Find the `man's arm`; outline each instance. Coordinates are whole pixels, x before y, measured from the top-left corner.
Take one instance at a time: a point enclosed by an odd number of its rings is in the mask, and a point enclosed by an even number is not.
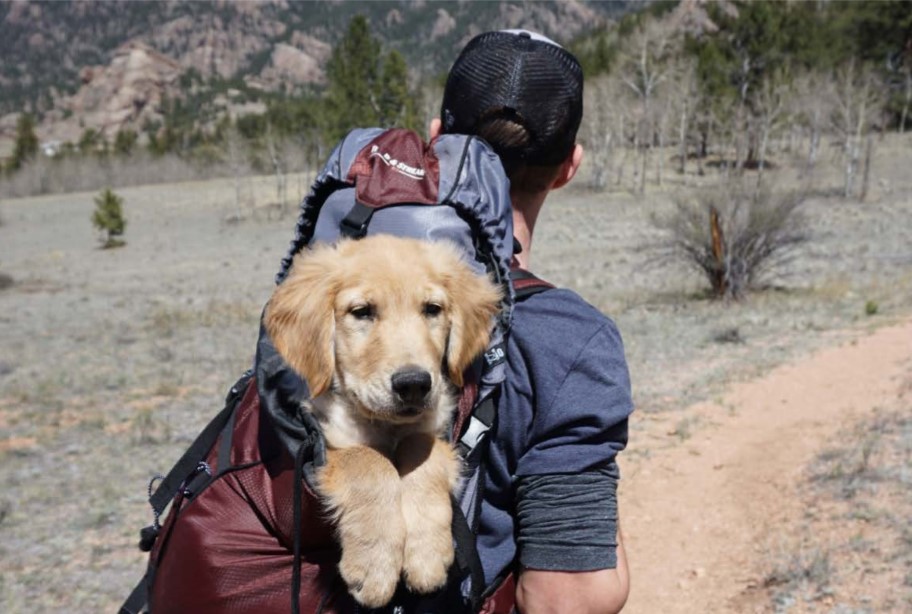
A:
[[[519,575],[516,591],[516,605],[520,614],[613,614],[621,611],[627,599],[629,591],[629,578],[625,553],[621,534],[618,528],[617,541],[617,568],[583,572],[567,572],[524,569]]]
[[[588,613],[618,612],[623,606],[629,590],[628,568],[618,526],[618,482],[620,474],[614,458],[627,444],[628,417],[633,408],[627,368],[620,336],[613,323],[607,320],[595,334],[581,334],[575,325],[559,321],[561,339],[585,339],[584,345],[564,345],[552,339],[549,347],[557,349],[556,356],[532,353],[533,412],[531,425],[516,467],[514,496],[518,563],[521,570],[517,577],[516,604],[521,614]],[[555,319],[554,313],[573,313],[569,299],[566,306],[559,303],[548,313],[550,325]],[[602,319],[580,310],[576,322]],[[548,291],[529,300],[549,296]]]
[[[617,487],[619,472],[614,461],[599,468],[574,474],[539,475],[519,477],[517,483],[517,534],[521,571],[517,580],[516,603],[520,614],[601,614],[619,612],[626,600],[629,588],[629,578],[625,553],[618,523]]]

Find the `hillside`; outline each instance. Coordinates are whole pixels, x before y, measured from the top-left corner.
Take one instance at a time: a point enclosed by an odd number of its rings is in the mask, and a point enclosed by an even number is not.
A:
[[[562,42],[607,23],[609,18],[642,3],[624,0],[616,2],[564,1],[434,2],[403,0],[384,2],[289,2],[284,0],[236,3],[219,0],[204,2],[44,2],[0,0],[0,137],[9,137],[16,113],[30,111],[41,118],[43,140],[76,141],[85,128],[94,128],[111,137],[121,126],[137,130],[146,122],[159,120],[162,98],[178,99],[191,90],[207,90],[223,96],[208,111],[215,115],[244,112],[243,104],[254,103],[266,93],[301,93],[324,83],[324,68],[332,48],[354,14],[366,14],[374,34],[389,48],[402,52],[414,77],[429,77],[444,71],[461,45],[471,36],[486,29],[523,27],[541,31]]]

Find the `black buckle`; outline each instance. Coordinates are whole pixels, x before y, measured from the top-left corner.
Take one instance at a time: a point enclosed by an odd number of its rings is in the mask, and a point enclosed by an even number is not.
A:
[[[199,462],[195,471],[185,481],[181,488],[181,492],[185,498],[192,498],[201,486],[207,482],[212,476],[212,471],[208,463],[203,461]]]
[[[340,223],[340,231],[343,236],[354,239],[359,239],[366,236],[369,223],[375,209],[356,201],[353,207]]]

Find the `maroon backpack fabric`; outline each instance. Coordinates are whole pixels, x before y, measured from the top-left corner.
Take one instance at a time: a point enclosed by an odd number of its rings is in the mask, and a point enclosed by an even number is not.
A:
[[[251,380],[235,411],[229,457],[225,467],[219,467],[218,451],[226,433],[222,434],[206,461],[216,478],[198,494],[181,492],[175,500],[150,557],[150,567],[154,572],[149,599],[150,611],[199,614],[289,612],[293,553],[292,497],[293,493],[293,461],[279,443],[260,410],[256,384]],[[302,501],[302,542],[303,562],[301,575],[300,612],[350,613],[355,607],[336,571],[339,553],[316,498],[305,485]]]

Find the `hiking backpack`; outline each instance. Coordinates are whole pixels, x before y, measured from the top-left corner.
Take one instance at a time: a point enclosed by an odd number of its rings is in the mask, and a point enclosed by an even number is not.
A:
[[[223,410],[203,431],[166,477],[148,491],[155,522],[141,531],[140,549],[151,552],[146,574],[119,611],[123,614],[146,612],[301,612],[342,613],[363,611],[351,597],[336,570],[340,552],[313,486],[315,469],[325,463],[325,443],[314,418],[300,407],[309,397],[306,382],[285,364],[261,325],[254,366],[232,387]],[[496,420],[496,403],[504,375],[504,339],[509,330],[514,302],[550,286],[525,271],[511,268],[514,246],[508,184],[498,157],[484,141],[472,136],[442,135],[427,146],[417,134],[407,130],[355,129],[336,147],[302,203],[294,238],[275,281],[283,282],[295,254],[315,243],[384,233],[407,237],[456,243],[477,273],[489,275],[505,291],[500,313],[487,350],[467,371],[451,437],[466,466],[462,489],[454,499],[453,534],[457,553],[447,586],[431,596],[412,596],[402,585],[384,612],[466,612],[505,613],[512,610],[514,587],[510,573],[487,586],[474,542],[484,485],[480,478],[487,434]],[[170,503],[170,511],[164,523],[158,521]]]

